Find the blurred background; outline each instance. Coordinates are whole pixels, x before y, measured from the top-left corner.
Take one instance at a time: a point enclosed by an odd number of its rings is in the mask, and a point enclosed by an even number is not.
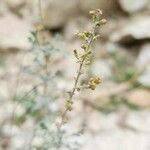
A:
[[[75,102],[73,111],[69,115],[69,122],[65,127],[66,134],[70,133],[74,137],[66,136],[64,142],[68,143],[61,150],[93,150],[150,150],[150,53],[150,0],[42,0],[39,6],[39,0],[0,0],[0,150],[54,150],[51,146],[54,140],[54,130],[51,126],[55,121],[60,113],[64,108],[64,102],[67,97],[67,91],[72,88],[77,67],[76,61],[73,55],[73,49],[79,48],[81,43],[73,34],[77,31],[83,31],[91,28],[91,21],[88,13],[90,9],[100,8],[103,12],[102,18],[107,18],[107,24],[100,29],[101,38],[97,41],[93,47],[95,55],[88,71],[88,76],[96,75],[102,78],[102,84],[94,91],[86,90],[75,96]],[[43,17],[42,23],[45,28],[39,38],[47,42],[39,46],[36,42],[35,29],[41,24],[40,13],[40,9]],[[74,136],[74,132],[80,132],[80,136]],[[45,54],[50,59],[46,59]],[[83,82],[87,79],[82,78]]]

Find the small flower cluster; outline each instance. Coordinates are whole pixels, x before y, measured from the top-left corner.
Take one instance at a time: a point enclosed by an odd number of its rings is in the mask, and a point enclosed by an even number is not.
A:
[[[92,51],[91,47],[92,43],[100,37],[100,35],[96,33],[97,29],[98,28],[106,23],[106,19],[101,19],[102,11],[98,9],[94,10],[91,10],[89,13],[93,20],[94,26],[92,31],[88,31],[80,32],[75,33],[83,42],[80,47],[81,47],[82,51],[83,52],[79,52],[79,50],[74,49],[74,56],[76,57],[77,61],[78,64],[79,62],[79,69],[77,75],[77,77],[75,79],[75,83],[72,91],[69,92],[70,96],[69,100],[66,101],[66,110],[67,110],[71,111],[73,108],[73,100],[72,102],[73,94],[74,96],[76,90],[79,91],[82,89],[87,88],[93,90],[95,90],[97,86],[98,85],[102,82],[100,78],[99,77],[95,77],[91,78],[90,79],[86,85],[87,86],[79,87],[78,85],[80,81],[79,82],[80,77],[84,72],[86,67],[91,63],[92,55]]]
[[[98,84],[99,85],[101,83],[101,79],[98,77],[94,77],[89,79],[88,83],[84,86],[85,85],[81,85],[80,81],[81,75],[83,75],[85,72],[85,68],[88,67],[91,62],[92,56],[92,52],[93,52],[91,48],[94,41],[98,39],[100,36],[101,35],[97,34],[97,28],[98,28],[106,23],[106,19],[101,19],[102,11],[98,9],[97,9],[89,12],[89,13],[93,20],[94,26],[92,30],[92,31],[77,32],[76,34],[83,42],[81,45],[82,52],[78,50],[75,49],[74,51],[74,55],[77,60],[77,62],[79,65],[79,66],[76,77],[75,78],[74,85],[71,91],[68,92],[69,96],[69,97],[66,101],[65,105],[65,109],[61,116],[61,121],[57,127],[58,135],[61,131],[61,128],[66,121],[68,111],[72,111],[73,107],[73,98],[76,92],[77,91],[81,91],[81,89],[88,89],[95,90]],[[58,144],[57,149],[60,149],[62,142],[62,135],[61,137],[60,135]]]
[[[40,24],[36,24],[38,25],[35,25],[36,30],[40,32],[41,31],[45,29],[44,25]]]
[[[89,65],[91,61],[90,62],[91,57],[91,53],[93,52],[89,51],[86,51],[80,54],[77,53],[77,50],[74,50],[74,54],[75,56],[78,61],[78,63],[82,62],[83,58],[84,59],[86,63],[84,64]],[[83,45],[82,44],[82,46],[83,46]]]
[[[66,102],[66,106],[67,110],[71,111],[73,108],[73,101],[71,100],[67,100]]]
[[[78,63],[81,63],[83,61],[85,65],[89,65],[91,61],[92,51],[90,48],[91,45],[93,41],[97,40],[100,36],[99,34],[96,34],[96,29],[102,25],[103,25],[107,22],[106,19],[102,19],[100,18],[102,14],[102,11],[98,9],[94,10],[91,10],[89,13],[91,17],[92,15],[94,26],[94,27],[93,31],[90,31],[78,32],[74,34],[78,36],[78,37],[84,41],[82,45],[81,44],[81,49],[82,47],[83,51],[80,55],[77,50],[74,50],[74,54],[76,58],[78,61]]]
[[[93,20],[93,22],[98,26],[100,26],[104,24],[106,24],[107,20],[105,19],[100,19],[100,16],[103,14],[101,10],[99,9],[95,9],[97,10],[92,10],[88,13],[92,16]]]
[[[74,54],[79,63],[82,62],[83,58],[85,61],[86,62],[90,61],[90,57],[92,53],[92,50],[90,50],[90,44],[92,43],[93,39],[93,33],[89,31],[86,31],[82,32],[78,32],[74,34],[77,35],[80,39],[84,40],[84,42],[80,47],[82,48],[83,52],[80,54],[79,55],[77,50],[74,50]]]
[[[92,90],[95,90],[98,84],[99,85],[101,82],[102,84],[102,80],[98,77],[94,77],[96,78],[90,78],[89,82],[88,83],[88,88]]]

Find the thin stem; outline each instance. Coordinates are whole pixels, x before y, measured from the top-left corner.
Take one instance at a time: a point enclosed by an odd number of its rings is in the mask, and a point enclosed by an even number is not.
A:
[[[77,88],[78,83],[82,73],[81,73],[84,63],[84,62],[86,58],[84,57],[81,62],[79,66],[78,72],[74,83],[74,86],[69,96],[69,100],[72,100],[74,95]],[[62,136],[60,132],[61,132],[61,129],[65,118],[69,110],[70,109],[66,108],[61,117],[61,121],[59,125],[57,127],[57,132],[59,136],[58,144],[57,146],[57,150],[59,150],[62,144]],[[88,51],[93,41],[93,39],[96,33],[96,24],[94,27],[93,33],[87,45],[86,51]]]

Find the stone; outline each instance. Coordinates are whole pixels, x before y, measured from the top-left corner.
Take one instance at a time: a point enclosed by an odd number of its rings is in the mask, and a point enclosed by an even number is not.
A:
[[[142,73],[138,78],[138,80],[142,85],[146,86],[150,86],[150,44],[148,43],[144,45],[143,45],[141,49],[139,54],[135,63],[138,70],[143,72]]]
[[[84,13],[85,11],[85,14],[87,14],[89,10],[93,9],[97,9],[98,8],[102,10],[105,14],[105,15],[109,12],[107,11],[111,12],[118,9],[116,9],[117,7],[117,0],[111,0],[107,1],[107,0],[106,1],[102,0],[81,0],[79,1],[78,1],[80,8]]]
[[[11,10],[15,12],[17,12],[22,8],[24,7],[26,3],[25,0],[5,0],[7,5],[9,8]]]
[[[72,41],[78,38],[77,37],[76,35],[75,37],[75,33],[78,31],[82,31],[90,29],[91,25],[91,24],[88,18],[84,16],[78,16],[76,17],[75,17],[69,20],[66,24],[64,28],[64,35],[66,40],[72,40]]]
[[[43,19],[44,24],[49,28],[51,29],[56,28],[61,28],[68,20],[68,19],[72,18],[76,11],[77,11],[77,6],[76,8],[77,2],[72,0],[70,1],[66,0],[60,1],[61,0],[56,0],[54,1],[41,1],[41,7]],[[34,22],[37,23],[40,21],[40,17],[39,4],[37,0],[33,0],[28,2],[29,7],[31,7],[32,13],[32,17]]]
[[[128,93],[126,98],[127,98],[129,102],[140,107],[149,108],[150,106],[150,92],[147,90],[141,89],[138,89],[134,90]]]
[[[110,66],[106,60],[98,60],[94,62],[93,63],[91,67],[92,74],[94,74],[94,75],[102,77],[104,79],[108,79],[111,75],[111,71]]]
[[[140,52],[137,58],[136,63],[137,68],[139,69],[150,65],[150,44],[148,43],[144,45],[143,45],[140,50]]]
[[[130,19],[129,19],[117,28],[116,31],[113,32],[110,36],[110,40],[114,42],[130,43],[131,42],[138,40],[150,39],[150,29],[149,31],[150,23],[150,17],[148,16],[136,16],[138,17],[133,17]]]
[[[137,0],[139,1],[133,0],[119,0],[119,3],[122,9],[127,12],[130,13],[134,13],[143,9],[147,6],[148,2],[150,2],[149,0]]]
[[[149,69],[146,70],[143,74],[138,77],[138,82],[143,85],[147,87],[150,87],[150,66]]]
[[[28,41],[28,39],[30,31],[32,31],[32,26],[28,20],[19,19],[19,18],[14,15],[10,14],[6,14],[5,16],[1,17],[0,22],[0,51],[4,51],[4,52],[13,50],[16,51],[23,49],[25,49],[29,48],[30,44]]]
[[[0,16],[4,14],[8,9],[7,6],[4,1],[0,1]]]

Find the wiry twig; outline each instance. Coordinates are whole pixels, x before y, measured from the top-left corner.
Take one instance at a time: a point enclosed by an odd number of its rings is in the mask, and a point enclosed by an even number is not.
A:
[[[75,80],[73,88],[69,94],[69,99],[66,104],[66,107],[64,111],[61,116],[61,120],[59,124],[57,124],[57,133],[59,137],[58,138],[58,142],[56,146],[57,150],[59,150],[61,148],[63,135],[61,133],[61,129],[64,123],[67,116],[68,111],[70,111],[72,110],[73,98],[77,89],[78,84],[81,76],[82,74],[82,70],[89,56],[88,54],[91,54],[91,50],[90,49],[93,42],[98,36],[97,34],[96,36],[96,29],[101,25],[107,21],[103,19],[101,21],[100,19],[100,15],[103,13],[99,10],[95,10],[90,12],[93,18],[94,24],[94,28],[92,32],[87,32],[86,31],[85,36],[89,37],[89,38],[86,44],[80,47],[83,49],[84,49],[84,53],[81,58],[80,60],[79,60],[77,52],[75,50],[75,55],[76,57],[79,61],[80,62],[78,71]],[[89,88],[93,90],[95,89],[96,85],[100,83],[99,77],[98,79],[94,79],[92,78],[91,82],[90,80],[90,85],[88,85]],[[93,84],[91,88],[91,83]],[[84,34],[80,35],[83,36],[84,36]],[[90,34],[90,38],[89,36]]]

